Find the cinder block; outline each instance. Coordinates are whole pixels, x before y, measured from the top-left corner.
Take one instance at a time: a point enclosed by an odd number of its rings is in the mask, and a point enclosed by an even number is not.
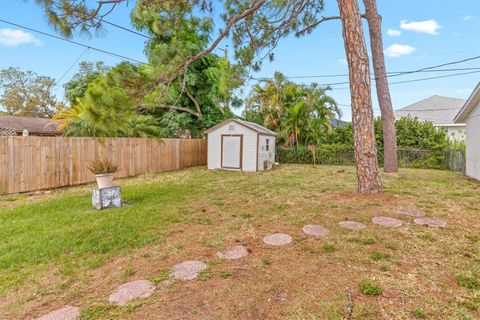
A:
[[[113,187],[98,189],[92,189],[92,204],[95,209],[99,210],[116,207],[121,207],[122,202],[121,201],[121,190],[119,186],[113,186]]]

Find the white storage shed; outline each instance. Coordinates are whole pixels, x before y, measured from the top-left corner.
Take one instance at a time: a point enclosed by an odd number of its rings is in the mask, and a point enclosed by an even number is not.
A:
[[[275,160],[275,143],[276,133],[264,127],[254,123],[237,119],[228,119],[206,131],[208,142],[208,159],[207,161],[208,169],[220,169],[244,171],[259,171],[271,168]]]

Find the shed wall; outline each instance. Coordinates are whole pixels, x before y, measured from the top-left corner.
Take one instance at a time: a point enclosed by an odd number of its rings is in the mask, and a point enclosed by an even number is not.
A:
[[[480,180],[480,102],[469,115],[466,121],[467,124],[466,129],[466,174],[471,177]]]
[[[242,165],[242,171],[256,171],[256,162],[257,156],[256,152],[257,148],[257,133],[250,129],[237,123],[230,122],[208,133],[208,159],[207,163],[208,169],[221,169],[221,134],[239,134],[243,135]],[[233,126],[233,130],[229,130],[231,126]]]
[[[269,136],[260,134],[259,137],[259,146],[258,151],[259,149],[258,162],[258,170],[264,170],[264,162],[265,160],[269,160],[273,162],[275,161],[275,147],[276,149],[275,141],[275,137],[273,136]],[[269,149],[267,152],[266,147],[266,142],[267,138],[269,141]]]

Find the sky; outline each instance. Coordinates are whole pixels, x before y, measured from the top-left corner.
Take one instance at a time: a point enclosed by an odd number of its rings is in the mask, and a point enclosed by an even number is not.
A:
[[[383,40],[387,72],[409,71],[480,56],[480,0],[378,0],[378,9],[383,18]],[[308,84],[313,82],[328,84],[348,81],[348,67],[346,63],[340,21],[334,20],[322,24],[312,33],[300,38],[293,36],[283,39],[274,51],[275,57],[273,62],[266,62],[260,71],[252,74],[252,78],[270,78],[276,70],[284,73],[291,81]],[[109,65],[116,65],[122,59],[24,29],[0,21],[0,68],[17,67],[24,71],[28,70],[55,78],[58,82],[55,91],[59,99],[63,98],[63,84],[71,79],[77,70],[79,61],[104,61]],[[398,109],[433,95],[439,95],[466,99],[480,80],[480,73],[467,74],[428,80],[402,83],[398,82],[470,72],[471,70],[414,73],[389,79],[394,109]],[[72,39],[83,44],[112,52],[135,60],[147,61],[143,51],[145,38],[111,26],[106,25],[101,33],[92,37],[78,36]],[[51,34],[56,33],[47,23],[41,8],[32,0],[0,0],[0,19]],[[331,85],[329,93],[341,107],[343,120],[351,121],[349,85]],[[129,1],[128,5],[119,5],[106,19],[131,29],[129,15],[134,6],[134,1]],[[325,0],[325,10],[323,16],[339,15],[336,0]],[[442,68],[480,68],[480,58]],[[379,115],[378,103],[373,87],[372,100],[375,115]],[[243,88],[246,95],[256,80],[250,80]],[[228,44],[228,40],[222,42],[220,48]],[[216,50],[216,54],[223,54],[221,50]],[[364,23],[364,31],[368,30]],[[367,46],[369,41],[366,33]]]

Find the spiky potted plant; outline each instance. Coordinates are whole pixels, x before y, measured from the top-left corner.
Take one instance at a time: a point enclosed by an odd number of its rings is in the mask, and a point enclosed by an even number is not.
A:
[[[91,162],[88,168],[96,177],[97,185],[99,189],[113,187],[113,178],[115,173],[118,172],[119,168],[118,164],[107,159],[98,159],[100,160],[95,160]]]

